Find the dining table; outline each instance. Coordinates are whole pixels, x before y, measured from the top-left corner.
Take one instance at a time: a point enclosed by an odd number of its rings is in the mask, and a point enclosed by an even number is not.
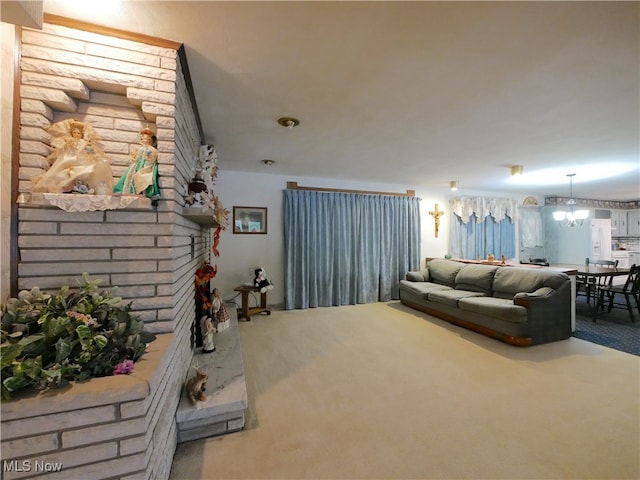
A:
[[[565,269],[574,269],[576,278],[582,278],[585,283],[591,285],[593,289],[587,289],[587,303],[590,304],[590,300],[593,295],[594,301],[594,308],[597,308],[598,288],[599,285],[610,285],[615,277],[619,277],[628,276],[630,272],[630,268],[620,267],[609,267],[590,265],[585,264],[581,265],[554,264],[553,267],[559,267]],[[594,311],[594,315],[598,312]]]
[[[618,267],[608,267],[589,265],[584,265],[580,266],[576,265],[562,265],[562,267],[575,267],[576,275],[594,279],[596,282],[604,277],[609,277],[628,276],[630,272],[630,268]]]
[[[570,271],[575,272],[576,275],[592,278],[597,280],[598,278],[611,276],[612,277],[627,275],[629,274],[630,270],[629,268],[617,267],[606,267],[590,265],[554,264],[550,267],[556,269],[561,269],[564,271]]]
[[[579,278],[585,282],[591,282],[593,293],[590,288],[587,292],[589,296],[588,301],[592,298],[597,299],[598,293],[597,289],[598,285],[612,281],[616,277],[628,276],[630,269],[619,267],[606,267],[583,264],[569,264],[553,263],[548,267],[541,267],[560,271],[569,275],[571,279],[572,287],[571,305],[572,315],[572,331],[576,330],[575,304],[577,289],[576,280]],[[597,308],[597,300],[593,308]],[[593,313],[598,314],[594,309]]]

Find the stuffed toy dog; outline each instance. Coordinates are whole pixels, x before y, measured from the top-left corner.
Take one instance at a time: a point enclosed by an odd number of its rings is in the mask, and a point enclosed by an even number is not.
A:
[[[271,283],[266,277],[265,272],[263,268],[256,268],[254,274],[255,272],[254,287],[260,288],[260,292],[263,293],[267,292],[269,290],[273,289],[273,285]]]

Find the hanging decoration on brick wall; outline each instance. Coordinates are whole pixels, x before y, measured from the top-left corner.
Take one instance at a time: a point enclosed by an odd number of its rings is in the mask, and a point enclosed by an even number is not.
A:
[[[218,197],[214,192],[218,169],[217,164],[217,154],[213,145],[200,145],[198,155],[194,169],[194,176],[187,186],[187,193],[184,197],[185,205],[199,210],[203,214],[212,216],[216,226],[213,233],[211,250],[214,257],[220,257],[219,246],[221,233],[228,226],[229,211],[225,209]],[[194,342],[195,346],[202,346],[202,353],[210,353],[216,350],[213,340],[213,334],[220,329],[228,327],[229,316],[219,291],[215,288],[211,291],[210,281],[214,278],[217,272],[217,266],[205,261],[202,267],[196,270],[195,279],[196,321],[193,326]]]
[[[193,207],[198,207],[210,213],[217,224],[217,228],[214,231],[212,245],[212,253],[217,258],[220,254],[218,248],[220,240],[220,234],[227,226],[229,222],[229,210],[224,207],[218,197],[214,192],[218,169],[217,162],[217,153],[214,145],[206,144],[200,146],[197,160],[194,169],[195,173],[193,179],[189,182],[187,195],[184,197],[186,205]]]
[[[193,179],[189,182],[187,195],[184,197],[186,205],[190,206],[203,208],[211,213],[218,225],[225,229],[228,224],[229,214],[229,210],[225,209],[218,197],[214,192],[218,169],[217,162],[217,153],[214,145],[207,144],[200,146],[197,160],[194,169],[195,173]]]

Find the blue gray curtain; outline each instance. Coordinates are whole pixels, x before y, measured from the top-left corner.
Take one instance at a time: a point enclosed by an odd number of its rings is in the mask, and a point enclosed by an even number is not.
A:
[[[472,259],[485,259],[488,254],[493,254],[498,260],[503,254],[507,259],[516,257],[515,246],[515,224],[509,217],[505,217],[497,223],[492,216],[485,217],[484,221],[478,221],[476,214],[470,215],[468,223],[463,223],[460,217],[451,212],[451,219],[450,252],[454,258]]]
[[[400,279],[410,270],[418,270],[420,263],[420,226],[419,199],[414,197],[309,191],[287,189],[285,193],[284,226],[285,244],[285,309],[333,306],[391,300],[399,298],[398,287]]]

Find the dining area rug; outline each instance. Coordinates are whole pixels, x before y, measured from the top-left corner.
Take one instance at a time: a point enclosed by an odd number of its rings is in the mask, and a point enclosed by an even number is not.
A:
[[[611,312],[603,311],[598,312],[597,322],[593,323],[593,306],[586,303],[586,297],[577,297],[576,302],[576,330],[572,336],[580,339],[628,353],[640,356],[640,313],[634,304],[635,322],[632,322],[629,313],[626,309],[614,308]]]

